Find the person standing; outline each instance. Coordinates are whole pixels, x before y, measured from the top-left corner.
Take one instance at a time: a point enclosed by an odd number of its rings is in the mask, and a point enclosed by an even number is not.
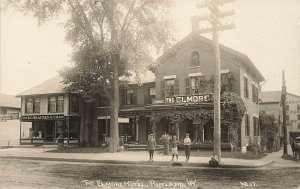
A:
[[[190,150],[191,140],[189,137],[189,134],[187,133],[185,139],[184,140],[184,144],[186,159],[186,161],[189,161],[190,154]]]
[[[149,161],[153,161],[153,155],[156,148],[156,142],[154,138],[154,135],[152,134],[150,134],[150,136],[148,140],[147,146],[149,151],[149,155],[150,157]]]
[[[178,160],[178,150],[177,146],[179,142],[178,141],[176,136],[173,136],[173,138],[170,143],[171,150],[172,156],[172,161],[174,161],[174,157],[176,154],[177,162]]]

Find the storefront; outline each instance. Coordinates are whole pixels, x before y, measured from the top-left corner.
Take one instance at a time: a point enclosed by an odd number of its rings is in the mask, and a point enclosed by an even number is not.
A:
[[[65,143],[70,144],[79,144],[80,126],[80,118],[75,116],[65,116],[62,114],[58,114],[54,115],[27,115],[21,117],[21,126],[20,133],[28,132],[30,137],[21,137],[20,144],[53,144],[57,143],[57,138],[62,134],[65,140]],[[22,130],[22,122],[32,122],[32,127],[27,131]]]

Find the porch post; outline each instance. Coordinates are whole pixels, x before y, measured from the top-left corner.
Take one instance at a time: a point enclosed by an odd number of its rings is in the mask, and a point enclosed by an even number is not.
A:
[[[138,143],[139,139],[138,140],[139,136],[139,130],[138,117],[135,118],[136,130],[136,143]]]
[[[177,140],[179,140],[179,131],[180,131],[179,127],[179,123],[176,123],[177,136]]]

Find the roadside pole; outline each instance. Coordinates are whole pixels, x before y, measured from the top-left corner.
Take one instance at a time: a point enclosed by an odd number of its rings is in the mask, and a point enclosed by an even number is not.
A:
[[[220,90],[221,86],[220,75],[221,64],[218,37],[218,32],[224,30],[233,29],[235,25],[231,24],[223,24],[223,18],[231,15],[235,14],[233,10],[227,11],[221,11],[219,7],[226,3],[232,2],[235,0],[209,0],[204,3],[196,6],[199,8],[206,8],[210,11],[210,15],[202,16],[196,16],[192,17],[192,23],[193,31],[199,25],[195,24],[201,21],[207,21],[211,24],[210,28],[201,29],[197,32],[200,34],[209,33],[213,32],[213,44],[215,56],[215,73],[214,80],[215,78],[214,85],[214,150],[215,154],[219,157],[219,161],[221,164],[221,120],[220,97]]]
[[[285,73],[283,69],[282,74],[282,98],[283,114],[283,121],[284,137],[284,141],[283,156],[284,156],[288,155],[287,150],[287,134],[286,117],[286,94],[285,77]]]

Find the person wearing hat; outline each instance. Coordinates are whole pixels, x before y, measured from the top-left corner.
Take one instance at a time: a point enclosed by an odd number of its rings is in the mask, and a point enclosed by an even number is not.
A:
[[[186,161],[189,161],[190,154],[190,150],[191,140],[189,137],[189,135],[190,134],[186,133],[186,138],[184,140],[184,144],[186,159]]]
[[[156,148],[156,142],[154,138],[154,135],[152,134],[150,134],[150,136],[148,140],[147,146],[149,151],[149,155],[150,157],[149,161],[153,161],[153,155]]]

